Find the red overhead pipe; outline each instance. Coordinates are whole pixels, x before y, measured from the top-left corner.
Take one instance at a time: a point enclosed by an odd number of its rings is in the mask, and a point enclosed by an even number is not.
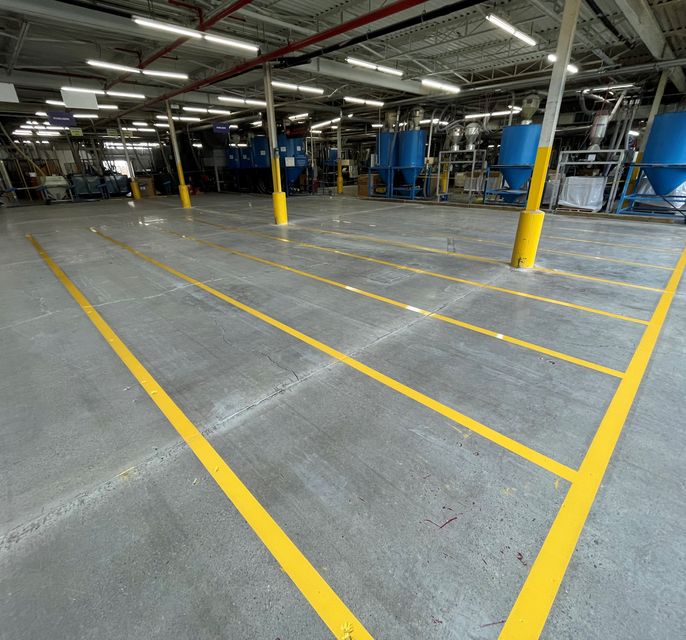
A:
[[[267,62],[344,33],[424,3],[429,0],[397,0],[397,1],[368,13],[362,15],[313,35],[242,63],[231,68],[206,78],[195,81],[181,88],[173,90],[146,102],[138,107],[129,109],[118,115],[121,117],[133,111],[150,106],[173,97],[223,80],[246,72]]]
[[[203,22],[202,18],[196,28],[202,32],[211,27],[232,13],[245,6],[251,3],[254,0],[237,0],[214,14],[210,14]],[[168,45],[160,49],[141,61],[137,67],[144,69],[153,62],[163,57],[189,40],[189,38],[182,37],[177,39]],[[120,76],[105,88],[110,88],[126,79],[130,74],[127,73]]]

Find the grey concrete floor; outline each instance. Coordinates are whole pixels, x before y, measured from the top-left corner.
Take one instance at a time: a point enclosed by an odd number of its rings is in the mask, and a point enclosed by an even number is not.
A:
[[[288,228],[272,226],[270,198],[242,195],[203,195],[185,212],[172,197],[132,204],[121,200],[0,210],[0,462],[3,474],[0,513],[0,638],[204,638],[298,640],[332,637],[327,628],[23,236],[32,233],[206,437],[375,638],[496,639],[568,488],[566,481],[244,312],[107,242],[88,229],[96,228],[576,470],[619,382],[611,376],[174,235],[198,238],[613,368],[625,370],[645,325],[317,249],[322,247],[645,320],[649,319],[660,293],[686,241],[686,230],[678,225],[547,216],[538,265],[615,282],[512,270],[507,266],[516,213],[319,197],[290,199]],[[681,286],[543,634],[544,639],[670,639],[684,636],[686,519],[683,480],[686,293]],[[472,261],[457,254],[491,257],[495,262]],[[389,242],[451,251],[454,256]]]

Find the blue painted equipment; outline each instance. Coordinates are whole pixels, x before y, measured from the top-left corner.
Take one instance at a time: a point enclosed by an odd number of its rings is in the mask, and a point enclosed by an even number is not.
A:
[[[240,169],[240,149],[236,147],[231,147],[226,150],[226,167],[230,169]]]
[[[385,168],[397,165],[398,151],[398,146],[395,132],[382,131],[378,133],[377,140],[377,166]]]
[[[282,177],[285,183],[284,186],[286,193],[290,194],[302,174],[305,170],[308,164],[308,158],[305,152],[304,138],[289,138],[282,134],[278,135],[278,145],[280,149]]]
[[[251,145],[252,150],[253,166],[255,168],[262,169],[271,167],[271,157],[268,138],[265,136],[257,136],[253,138]]]
[[[414,188],[417,179],[424,166],[424,162],[426,139],[426,132],[420,129],[399,132],[397,141],[398,147],[398,159],[397,164],[403,179],[410,187]]]
[[[686,223],[686,132],[686,111],[660,114],[655,117],[641,162],[629,164],[627,176],[622,194],[617,204],[617,213],[629,213],[656,216],[672,216],[677,213],[684,216]],[[636,180],[631,180],[636,168],[639,171]],[[631,187],[633,192],[627,193]]]
[[[530,180],[535,162],[541,130],[541,125],[537,124],[528,125],[514,125],[503,128],[498,164],[489,165],[486,177],[486,184],[484,192],[484,203],[486,203],[489,195],[493,197],[489,202],[493,204],[498,203],[498,197],[503,203],[512,204],[525,197],[528,191],[527,182]],[[488,184],[491,170],[499,170],[504,178],[505,184],[503,188],[497,189],[490,188]]]

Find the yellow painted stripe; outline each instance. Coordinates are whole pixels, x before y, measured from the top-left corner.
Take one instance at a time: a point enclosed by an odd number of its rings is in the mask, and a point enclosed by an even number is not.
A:
[[[238,227],[234,227],[202,220],[196,217],[186,217],[190,221],[195,222],[219,228],[264,238],[320,251],[332,253],[337,255],[382,265],[426,276],[434,277],[484,289],[524,298],[609,317],[620,320],[643,325],[647,325],[648,321],[630,316],[618,314],[595,308],[569,302],[496,286],[480,282],[400,264],[367,256],[313,244],[300,242],[260,232],[248,230]]]
[[[143,365],[129,349],[64,272],[52,259],[34,237],[29,234],[28,238],[44,261],[78,304],[109,345],[175,429],[262,542],[331,631],[335,638],[343,637],[344,628],[352,628],[351,638],[372,640],[372,636],[348,608],[218,453]]]
[[[475,325],[460,320],[411,305],[355,287],[280,263],[263,258],[190,235],[186,235],[160,229],[160,231],[182,238],[186,238],[205,245],[240,257],[283,270],[359,295],[372,299],[437,320],[447,323],[527,349],[561,360],[619,378],[623,377],[623,372],[533,343]]]
[[[569,490],[501,632],[499,640],[535,640],[540,636],[577,543],[646,370],[677,288],[686,267],[686,249],[684,249],[633,356],[624,378],[619,384],[582,463],[577,476]]]
[[[330,230],[326,230],[302,226],[298,226],[294,228],[316,233],[329,234],[381,244],[414,249],[422,251],[471,260],[500,264],[506,263],[502,260],[487,258],[433,248],[421,245],[380,239],[370,236]],[[531,267],[531,271],[552,275],[592,281],[610,285],[639,289],[661,293],[663,289],[616,280],[587,275],[574,272],[538,267]]]
[[[614,247],[633,249],[645,252],[647,251],[651,252],[664,253],[679,254],[681,250],[677,249],[669,248],[652,247],[649,245],[642,245],[626,243],[605,242],[571,237],[550,235],[546,234],[546,238],[562,240],[570,242],[586,243]]]
[[[575,470],[536,451],[517,441],[502,434],[458,411],[408,386],[313,338],[209,286],[149,256],[134,248],[95,229],[92,229],[96,234],[142,259],[185,281],[264,322],[305,343],[384,385],[430,409],[517,455],[567,480],[571,481],[575,475]],[[459,430],[451,424],[453,429]]]

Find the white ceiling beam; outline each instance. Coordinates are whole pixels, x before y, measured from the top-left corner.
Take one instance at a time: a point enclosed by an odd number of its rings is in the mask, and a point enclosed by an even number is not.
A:
[[[655,59],[660,60],[669,60],[674,59],[675,55],[665,38],[664,34],[656,18],[646,0],[615,0],[616,4],[627,20],[630,25],[644,43]],[[681,67],[675,67],[671,72],[671,79],[680,92],[686,92],[686,77]]]

